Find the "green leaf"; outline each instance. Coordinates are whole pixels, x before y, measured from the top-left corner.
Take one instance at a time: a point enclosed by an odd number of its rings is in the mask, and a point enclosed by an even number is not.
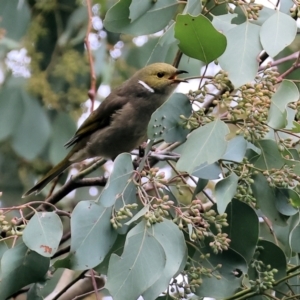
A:
[[[229,75],[229,78],[236,89],[242,85],[251,81],[255,78],[258,69],[259,63],[257,59],[258,55],[262,50],[259,38],[260,27],[249,22],[244,23],[239,25],[224,33],[227,39],[227,47],[225,53],[219,58],[219,62],[223,70],[227,71]]]
[[[22,288],[29,284],[43,280],[49,267],[49,258],[44,257],[35,252],[30,250],[26,247],[24,243],[21,243],[10,249],[5,252],[1,260],[0,290],[0,299],[5,299]]]
[[[206,248],[200,249],[204,251],[201,253],[209,253],[211,257],[200,262],[203,267],[210,269],[218,264],[222,266],[221,268],[214,271],[214,275],[218,275],[221,276],[221,281],[213,276],[212,277],[204,276],[202,278],[203,282],[197,289],[195,294],[199,296],[205,297],[209,297],[219,299],[223,299],[232,296],[240,287],[242,283],[243,274],[247,274],[247,264],[244,258],[238,253],[232,249],[229,249],[217,255],[209,251],[208,245]],[[197,257],[193,258],[199,260],[199,252],[196,252]],[[235,275],[238,271],[239,275]]]
[[[24,82],[14,78],[10,78],[5,84],[0,93],[0,141],[5,139],[10,136],[15,132],[18,127],[24,111],[24,104],[22,100],[22,91]]]
[[[280,11],[286,14],[290,14],[290,10],[293,6],[294,4],[293,0],[284,0],[286,1],[281,1],[280,4]]]
[[[227,206],[231,201],[234,196],[235,195],[238,184],[239,177],[233,172],[227,177],[217,182],[215,189],[215,195],[219,214],[223,214],[225,211]]]
[[[272,224],[276,224],[280,226],[286,226],[286,218],[278,212],[278,211],[275,204],[275,190],[269,186],[269,185],[266,178],[260,173],[253,177],[254,182],[251,187],[252,187],[254,197],[256,198],[258,206],[262,212],[272,223]]]
[[[255,144],[255,146],[261,150],[261,153],[258,159],[255,161],[254,166],[260,169],[265,170],[269,170],[273,168],[278,169],[280,169],[284,164],[284,160],[281,155],[278,149],[278,146],[276,142],[272,140],[258,140]]]
[[[237,136],[230,140],[229,140],[226,152],[222,158],[222,160],[227,160],[237,162],[242,162],[243,159],[245,155],[247,148],[247,143],[243,136]]]
[[[281,129],[286,127],[287,123],[287,113],[286,108],[288,103],[297,101],[299,98],[299,92],[296,84],[291,81],[287,80],[283,80],[279,86],[277,90],[273,95],[271,99],[271,104],[268,117],[268,125],[275,129]]]
[[[276,207],[279,212],[284,215],[289,216],[295,215],[299,210],[295,208],[300,206],[300,195],[293,190],[289,189],[281,189],[277,188],[275,192],[276,193],[275,202]]]
[[[215,179],[219,179],[221,172],[222,174],[222,170],[220,167],[218,163],[209,164],[205,163],[204,163],[199,166],[195,168],[192,174],[192,175],[202,179],[212,180]]]
[[[70,138],[76,130],[76,125],[74,121],[70,116],[70,115],[64,112],[60,111],[56,116],[53,122],[52,137],[50,141],[49,152],[50,159],[52,164],[54,165],[60,162],[67,154],[70,150],[65,148],[64,145]]]
[[[277,12],[276,11],[276,10],[266,7],[263,7],[259,12],[259,16],[257,20],[251,20],[251,23],[261,26],[265,23],[267,19],[268,19]]]
[[[259,248],[259,254],[257,259],[262,261],[266,266],[269,265],[273,268],[277,269],[279,271],[278,272],[274,274],[274,280],[278,280],[286,276],[286,271],[287,265],[286,258],[283,251],[276,245],[273,243],[268,241],[262,240],[260,240],[258,244]]]
[[[30,22],[31,15],[29,6],[27,1],[10,0],[11,1],[1,0],[0,3],[0,28],[3,28],[5,31],[5,36],[18,42],[24,35]]]
[[[178,4],[176,0],[162,0],[154,2],[148,10],[137,18],[133,20],[130,20],[130,10],[131,0],[120,0],[107,11],[104,21],[104,25],[107,31],[130,34],[135,36],[149,34],[157,32],[167,26],[173,17],[178,7]],[[133,17],[137,17],[140,13],[139,14],[136,10]],[[145,7],[144,3],[143,5],[144,9]]]
[[[204,62],[207,64],[211,62],[221,56],[224,52],[226,48],[226,39],[224,35],[217,31],[208,19],[202,15],[196,17],[189,15],[178,15],[176,20],[175,29],[175,36],[179,41],[179,47],[182,52],[191,57],[195,58]],[[193,35],[193,39],[189,38]]]
[[[134,185],[132,181],[131,177],[133,173],[133,167],[131,158],[131,154],[123,153],[116,158],[114,162],[114,167],[106,185],[98,199],[97,202],[102,204],[105,207],[109,207],[115,204],[118,199],[127,199],[128,194],[126,193],[131,193],[132,188],[134,188]]]
[[[170,49],[171,48],[176,45],[176,40],[174,36],[174,30],[175,22],[174,22],[165,30],[164,34],[157,39],[157,42],[153,48],[150,55],[148,55],[148,59],[146,65],[157,62],[165,61],[168,53]],[[140,56],[140,49],[136,49],[136,52],[137,50]],[[149,48],[148,43],[145,45],[148,49]],[[136,57],[133,58],[136,60]]]
[[[248,263],[252,260],[257,244],[259,236],[259,221],[255,211],[247,204],[235,199],[233,199],[231,203],[227,206],[226,212],[227,214],[227,221],[229,225],[228,227],[223,227],[223,232],[228,234],[228,239],[229,237],[231,241],[229,247],[236,251],[243,256]]]
[[[164,220],[164,221],[155,225],[153,229],[154,236],[156,240],[160,243],[163,248],[165,253],[168,254],[166,264],[163,271],[161,275],[154,284],[145,291],[142,296],[144,300],[149,300],[156,299],[161,293],[167,289],[171,279],[177,275],[181,268],[182,264],[185,265],[187,257],[187,250],[185,240],[183,234],[179,229],[172,221],[168,220]]]
[[[44,110],[36,99],[33,98],[23,89],[20,95],[23,103],[24,108],[22,116],[19,121],[19,126],[15,131],[12,137],[12,146],[16,153],[28,160],[33,160],[42,152],[48,141],[51,133],[51,129],[49,120]]]
[[[59,246],[60,241],[63,234],[63,226],[61,221],[59,217],[56,213],[50,212],[37,212],[30,220],[24,230],[23,235],[23,240],[28,248],[35,251],[41,255],[47,257],[52,257],[57,250]]]
[[[212,164],[221,158],[224,154],[227,148],[227,142],[225,138],[229,131],[228,127],[224,122],[219,120],[216,120],[212,122],[193,131],[188,138],[184,145],[183,151],[181,156],[177,164],[177,168],[181,171],[185,171],[191,174],[196,168],[196,167],[204,163]]]
[[[109,291],[114,300],[129,300],[136,299],[157,281],[161,275],[166,265],[166,254],[163,247],[159,241],[155,236],[155,225],[150,227],[146,227],[146,221],[142,221],[132,229],[131,229],[127,235],[124,251],[121,258],[114,254],[111,255],[107,277],[107,281],[105,286]]]
[[[187,119],[191,114],[192,108],[189,99],[186,95],[179,93],[174,93],[165,103],[152,114],[151,119],[148,126],[148,135],[149,139],[163,138],[166,142],[171,143],[178,141],[179,142],[185,141],[186,137],[190,130],[184,128],[182,124],[181,125],[180,115],[184,115]]]
[[[131,20],[131,22],[133,22],[144,14],[149,10],[150,10],[155,3],[154,1],[135,0],[132,0],[131,5],[130,3],[129,10],[130,12],[129,17]]]
[[[270,56],[273,57],[275,56],[287,46],[291,44],[295,38],[297,31],[297,25],[295,20],[291,17],[286,14],[279,11],[280,10],[275,10],[275,14],[274,14],[264,22],[261,28],[260,35],[260,39],[263,47]]]
[[[200,14],[202,10],[202,2],[198,0],[190,0],[189,2],[188,0],[183,11],[183,14],[190,14],[196,16]]]
[[[225,32],[235,27],[237,25],[231,23],[233,18],[234,18],[238,15],[236,14],[224,14],[226,15],[213,16],[212,24],[217,30],[221,32]]]
[[[273,228],[275,235],[277,239],[280,243],[282,248],[285,253],[285,254],[288,259],[292,257],[294,255],[293,251],[296,251],[294,247],[298,247],[295,245],[299,244],[298,240],[295,241],[294,238],[296,238],[299,225],[300,220],[299,217],[299,213],[290,217],[287,221],[287,226],[283,227],[275,224],[273,224]],[[274,240],[274,242],[278,242],[276,241]],[[268,230],[269,232],[269,227]]]
[[[80,201],[73,211],[71,221],[71,248],[70,255],[65,260],[56,262],[54,267],[67,267],[76,270],[80,270],[89,269],[94,267],[101,263],[113,245],[117,237],[117,232],[112,227],[110,222],[112,211],[112,207],[104,207],[100,204],[93,201]]]
[[[123,251],[126,239],[126,235],[118,235],[115,242],[108,253],[107,254],[104,260],[97,266],[93,268],[94,270],[100,274],[107,275],[109,265],[109,261],[112,254],[115,254],[121,256]]]

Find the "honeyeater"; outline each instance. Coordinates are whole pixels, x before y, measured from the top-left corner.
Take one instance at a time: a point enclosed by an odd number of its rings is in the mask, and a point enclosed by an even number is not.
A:
[[[139,145],[147,139],[147,127],[153,112],[165,102],[180,82],[186,82],[185,80],[177,78],[177,74],[188,73],[185,71],[177,69],[171,65],[164,63],[155,63],[145,67],[138,71],[129,79],[120,86],[111,92],[109,96],[104,100],[96,110],[92,112],[82,125],[78,129],[75,134],[64,146],[72,148],[65,158],[55,166],[34,186],[23,195],[23,198],[33,193],[38,193],[52,180],[75,162],[79,162],[89,158],[100,156],[109,159],[113,159],[122,152],[129,152]]]

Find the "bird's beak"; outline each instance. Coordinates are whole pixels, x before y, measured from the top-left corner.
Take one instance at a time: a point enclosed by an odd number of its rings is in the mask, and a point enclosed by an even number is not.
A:
[[[189,73],[186,71],[182,70],[178,70],[168,79],[173,81],[173,83],[187,82],[185,83],[189,82],[188,81],[184,79],[177,78],[177,75],[185,73]]]

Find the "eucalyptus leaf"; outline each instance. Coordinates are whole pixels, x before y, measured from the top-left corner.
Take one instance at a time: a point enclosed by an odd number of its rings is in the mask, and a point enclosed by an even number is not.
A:
[[[280,129],[286,127],[288,123],[287,118],[287,112],[286,110],[288,103],[297,101],[299,98],[299,92],[297,86],[291,81],[287,80],[283,80],[279,86],[277,90],[273,95],[271,99],[271,104],[268,116],[268,125],[275,129]]]
[[[178,4],[176,0],[163,0],[152,2],[150,6],[145,4],[146,1],[140,2],[142,9],[137,9],[136,0],[132,8],[132,0],[120,0],[108,10],[104,19],[104,25],[106,29],[112,32],[124,33],[134,35],[141,35],[155,33],[167,26],[173,17],[178,7]],[[130,18],[131,15],[132,21]]]
[[[171,143],[176,141],[181,142],[185,140],[187,135],[190,130],[184,128],[180,118],[181,114],[187,118],[191,115],[192,108],[191,104],[187,96],[183,94],[179,93],[174,93],[165,103],[152,114],[151,119],[148,126],[148,135],[149,139],[153,139],[162,138],[167,142]]]
[[[204,163],[212,164],[221,158],[226,151],[227,147],[226,135],[230,132],[227,126],[224,122],[219,120],[216,120],[193,131],[189,136],[186,142],[185,142],[182,154],[177,164],[177,168],[182,171],[187,171],[185,172],[192,173],[196,168],[196,167]]]
[[[179,45],[180,50],[188,56],[201,60],[207,64],[211,62],[221,56],[224,52],[226,48],[226,39],[224,35],[217,31],[208,19],[202,15],[196,16],[186,15],[178,15],[176,20],[175,29],[175,38],[179,40]],[[189,39],[192,34],[196,38]]]
[[[89,269],[94,267],[101,263],[113,245],[117,237],[117,232],[112,227],[110,222],[112,211],[112,207],[104,207],[101,204],[94,201],[80,201],[73,211],[71,221],[71,246],[70,255],[62,261],[58,261],[55,263],[55,267],[66,267],[75,270],[80,270]]]
[[[164,248],[155,236],[155,225],[150,227],[146,227],[146,221],[142,221],[128,232],[124,249],[121,257],[114,254],[112,254],[110,259],[107,277],[107,281],[105,287],[108,289],[114,300],[129,300],[136,299],[155,283],[161,275],[166,265],[166,254]]]
[[[41,255],[47,257],[52,257],[58,249],[60,241],[62,237],[63,233],[63,226],[61,221],[59,217],[56,213],[52,212],[37,212],[30,220],[24,230],[23,235],[23,240],[28,248],[35,251]]]
[[[145,291],[142,296],[143,296],[144,300],[155,300],[161,293],[167,289],[171,279],[177,275],[180,270],[182,265],[185,265],[187,258],[187,250],[185,241],[183,233],[179,229],[172,221],[165,219],[163,222],[159,223],[154,226],[154,236],[157,241],[161,244],[164,250],[167,255],[167,261],[164,269],[161,275],[154,284]]]
[[[44,257],[40,255],[34,251],[29,250],[24,243],[21,243],[12,248],[6,251],[2,257],[1,262],[0,287],[0,299],[5,299],[7,298],[20,289],[28,285],[29,284],[43,280],[49,267],[50,262],[49,258]]]
[[[275,190],[269,186],[267,179],[260,173],[253,177],[254,181],[252,185],[253,194],[257,201],[258,206],[264,215],[274,224],[281,226],[286,226],[286,217],[279,213],[276,207],[275,202]]]
[[[219,214],[223,214],[225,211],[227,206],[231,201],[236,192],[239,178],[233,171],[229,176],[217,182],[215,189],[215,195]]]
[[[130,154],[123,153],[116,158],[114,162],[114,167],[113,171],[110,176],[106,185],[102,192],[97,201],[105,207],[109,207],[115,204],[118,199],[127,199],[126,195],[129,191],[129,194],[134,185],[132,181],[131,177],[133,173],[133,169],[132,162]]]
[[[263,47],[270,56],[274,57],[287,46],[291,44],[295,38],[297,31],[297,25],[294,19],[290,16],[275,9],[275,13],[264,22],[261,28],[260,35],[260,39]]]
[[[229,203],[226,209],[227,217],[228,227],[223,227],[223,232],[228,234],[228,239],[229,237],[231,241],[229,246],[243,256],[248,263],[251,261],[255,252],[259,237],[259,221],[256,212],[247,204],[238,200],[234,199]]]
[[[223,55],[219,58],[219,62],[223,70],[227,71],[230,79],[235,88],[239,88],[242,85],[252,81],[255,77],[257,72],[259,63],[257,59],[258,55],[262,50],[259,38],[260,27],[251,23],[246,21],[246,22],[233,28],[228,31],[224,33],[227,39],[227,47]]]

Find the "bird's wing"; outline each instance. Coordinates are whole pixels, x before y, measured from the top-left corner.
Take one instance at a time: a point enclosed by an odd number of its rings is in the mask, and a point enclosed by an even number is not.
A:
[[[116,113],[119,110],[128,102],[128,98],[123,96],[119,96],[118,91],[115,91],[106,98],[96,110],[91,113],[91,114],[78,129],[75,134],[64,146],[68,148],[75,144],[83,138],[90,135],[96,131],[104,128],[110,124],[112,115]]]

